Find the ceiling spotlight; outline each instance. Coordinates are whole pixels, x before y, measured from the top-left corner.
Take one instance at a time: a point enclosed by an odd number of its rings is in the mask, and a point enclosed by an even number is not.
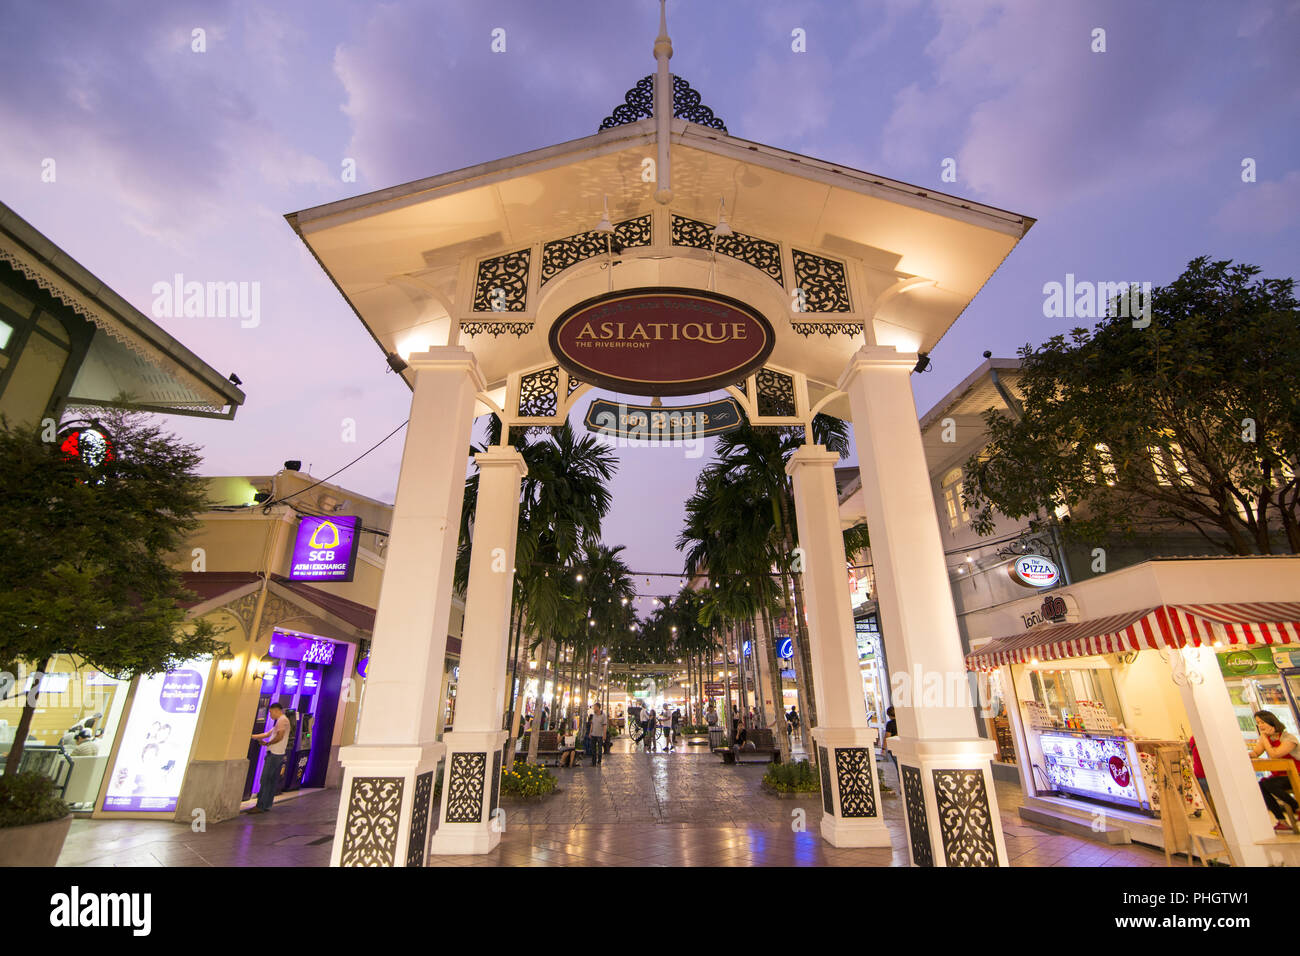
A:
[[[267,502],[271,497],[271,493],[268,491],[259,491],[254,494],[253,499],[254,503],[261,504]]]
[[[916,373],[922,373],[928,370],[931,366],[931,361],[927,352],[920,352],[918,355],[918,360],[913,370]]]
[[[387,356],[387,363],[392,371],[400,374],[408,368],[408,363],[404,360],[395,352],[390,352]]]
[[[726,219],[725,214],[725,199],[720,199],[720,207],[717,224],[713,231],[714,237],[729,237],[735,234]]]
[[[242,382],[235,372],[231,372],[228,378],[233,384],[237,386],[241,386]]]
[[[992,356],[992,352],[987,350],[982,353],[985,359],[990,359]]]
[[[302,465],[301,460],[286,460],[283,464],[284,469],[290,471],[301,471]]]

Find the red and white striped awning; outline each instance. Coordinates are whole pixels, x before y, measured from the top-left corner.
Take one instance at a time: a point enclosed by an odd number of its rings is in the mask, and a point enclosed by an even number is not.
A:
[[[966,657],[969,670],[990,669],[1001,665],[1162,648],[1178,648],[1189,645],[1202,646],[1300,644],[1300,603],[1258,603],[1157,606],[1079,623],[1048,626],[991,641]]]

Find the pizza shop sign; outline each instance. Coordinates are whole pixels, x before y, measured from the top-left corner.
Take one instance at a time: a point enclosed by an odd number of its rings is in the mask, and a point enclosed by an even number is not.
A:
[[[1009,573],[1013,581],[1025,587],[1036,588],[1045,588],[1056,584],[1060,579],[1059,568],[1049,559],[1040,555],[1024,555],[1015,559],[1008,567]]]

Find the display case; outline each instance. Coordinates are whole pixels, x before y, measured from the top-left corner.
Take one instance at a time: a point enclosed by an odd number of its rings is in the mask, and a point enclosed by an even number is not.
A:
[[[1124,736],[1065,730],[1040,731],[1038,737],[1043,756],[1044,772],[1053,790],[1141,809],[1150,807],[1135,742]]]

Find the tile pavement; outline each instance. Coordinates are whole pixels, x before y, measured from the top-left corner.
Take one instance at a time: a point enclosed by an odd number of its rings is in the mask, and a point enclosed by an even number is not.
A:
[[[701,748],[682,747],[672,754],[631,752],[610,753],[602,766],[558,770],[561,792],[536,803],[509,803],[501,846],[483,856],[435,856],[428,861],[435,866],[906,866],[906,838],[894,769],[887,760],[879,766],[883,783],[895,792],[883,794],[883,812],[893,845],[885,848],[844,849],[827,846],[818,835],[821,807],[819,795],[784,800],[764,793],[758,785],[765,768],[760,765],[725,766]],[[310,791],[278,801],[272,813],[221,822],[198,834],[181,822],[74,820],[59,866],[328,866],[340,791]],[[1018,818],[1019,788],[999,783],[998,795],[1008,852],[1012,866],[1163,866],[1162,852],[1138,845],[1106,846],[1028,825]],[[802,811],[807,830],[794,829],[795,811]]]

